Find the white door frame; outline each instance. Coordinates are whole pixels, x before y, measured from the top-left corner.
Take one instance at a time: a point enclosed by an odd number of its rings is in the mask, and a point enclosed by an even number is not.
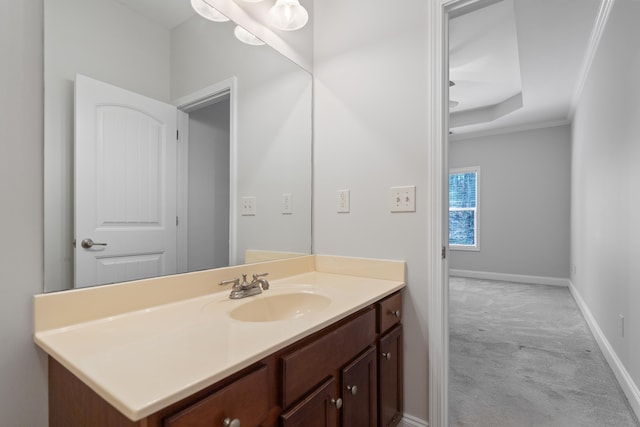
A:
[[[428,165],[429,169],[430,214],[428,218],[429,241],[428,248],[428,297],[429,365],[429,427],[449,427],[448,408],[449,341],[448,232],[448,135],[449,119],[448,108],[449,52],[448,27],[449,19],[487,6],[502,0],[440,0],[430,2],[430,26],[433,30],[430,48],[430,113],[428,117],[430,136]],[[443,249],[446,251],[447,258],[441,258]]]
[[[229,264],[234,266],[237,262],[237,130],[237,78],[234,76],[204,88],[186,96],[177,99],[172,102],[178,109],[178,131],[180,136],[178,146],[178,215],[180,222],[178,229],[178,272],[185,272],[189,269],[187,263],[188,257],[188,143],[189,113],[215,103],[222,97],[229,95],[230,109],[229,137],[230,141],[230,189],[229,212]]]
[[[428,24],[431,29],[429,92],[430,101],[428,118],[429,140],[429,148],[427,162],[429,174],[428,186],[430,211],[427,218],[428,234],[427,268],[428,274],[428,293],[427,310],[429,359],[428,363],[429,383],[429,427],[448,427],[448,372],[449,368],[448,349],[448,264],[447,259],[442,259],[442,250],[448,246],[446,237],[448,217],[445,213],[445,186],[448,182],[445,178],[447,171],[447,131],[448,111],[446,107],[448,92],[443,89],[448,76],[447,55],[445,55],[446,16],[444,6],[445,0],[429,2],[431,20]]]

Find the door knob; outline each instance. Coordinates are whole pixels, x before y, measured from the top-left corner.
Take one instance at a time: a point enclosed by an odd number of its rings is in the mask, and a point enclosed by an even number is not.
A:
[[[351,392],[352,395],[356,395],[358,391],[358,389],[356,385],[348,385],[347,388],[347,390]]]
[[[93,247],[94,246],[107,246],[107,243],[97,243],[95,242],[91,239],[90,238],[86,238],[81,241],[81,246],[86,249],[89,249]]]
[[[332,398],[331,401],[336,407],[338,409],[342,408],[343,402],[341,398],[337,398],[337,399]]]
[[[238,419],[237,418],[232,420],[232,419],[228,417],[229,418],[225,418],[223,422],[223,427],[241,427],[240,420]]]
[[[390,360],[391,358],[391,352],[383,352],[382,355],[385,359]]]

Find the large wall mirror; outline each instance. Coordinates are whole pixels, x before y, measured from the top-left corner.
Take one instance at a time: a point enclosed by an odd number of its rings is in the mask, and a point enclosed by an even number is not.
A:
[[[235,23],[206,21],[192,10],[188,0],[147,2],[142,0],[46,0],[45,5],[45,138],[45,292],[214,268],[311,252],[311,227],[312,75],[268,46],[243,45],[234,35]]]

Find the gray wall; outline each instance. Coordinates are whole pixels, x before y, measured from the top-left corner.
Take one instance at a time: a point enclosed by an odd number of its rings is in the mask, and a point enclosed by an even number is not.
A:
[[[243,196],[257,196],[257,214],[253,216],[241,216],[238,208],[237,223],[237,261],[243,263],[245,249],[252,249],[309,253],[311,246],[311,109],[312,83],[310,75],[286,58],[266,47],[248,46],[237,41],[232,33],[233,25],[210,25],[197,16],[173,29],[171,42],[172,60],[171,85],[172,99],[177,99],[213,84],[235,76],[238,82],[237,121],[237,148],[238,204]],[[281,202],[283,193],[293,193],[293,215],[282,215]]]
[[[572,262],[576,269],[571,280],[611,346],[637,386],[640,382],[640,264],[640,166],[640,80],[640,29],[636,20],[640,14],[640,1],[616,1],[608,22],[578,106],[573,125],[572,214],[571,244]],[[622,336],[619,314],[624,316],[626,334]]]
[[[429,38],[428,5],[424,0],[406,0],[399,8],[384,0],[325,0],[315,2],[314,9],[314,253],[407,260],[408,279],[404,301],[405,413],[422,420],[427,420],[428,369],[426,306],[427,302],[427,195],[428,131],[426,123],[428,112],[428,65],[426,59]],[[390,213],[390,186],[417,185],[416,213]],[[350,188],[351,213],[336,214],[337,190]]]
[[[188,270],[192,271],[229,266],[229,198],[230,192],[229,181],[229,111],[230,105],[228,99],[195,111],[189,114],[189,151],[188,252]]]
[[[2,61],[0,68],[0,201],[0,234],[2,241],[0,248],[0,364],[0,426],[38,427],[47,425],[47,379],[45,358],[33,343],[33,295],[42,291],[43,279],[43,153],[42,134],[43,130],[42,71],[42,1],[14,1],[2,0],[0,4],[0,54]]]
[[[570,126],[560,126],[452,141],[449,146],[449,167],[453,168],[480,166],[479,201],[479,235],[480,251],[450,250],[450,268],[459,270],[557,278],[569,278],[570,265],[570,172],[571,168],[570,143]]]

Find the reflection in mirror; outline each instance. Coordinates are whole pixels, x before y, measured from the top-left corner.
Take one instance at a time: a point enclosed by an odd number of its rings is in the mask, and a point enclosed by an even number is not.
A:
[[[154,2],[149,13],[141,13],[143,0],[46,0],[45,13],[45,292],[211,268],[311,252],[311,75],[267,46],[251,46],[239,42],[234,35],[235,23],[210,22],[195,13],[188,2]],[[164,104],[176,110],[176,118],[163,123],[154,112],[147,114],[162,132],[140,141],[141,118],[114,112],[114,105],[142,114],[142,110],[129,104],[129,96]],[[162,229],[173,234],[169,247],[134,249],[131,242],[148,243],[153,239],[128,233],[133,229]],[[86,111],[78,108],[84,92],[94,96],[97,88],[82,89],[75,76],[128,96],[93,100]],[[89,207],[88,229],[75,231],[84,220],[81,207]],[[86,155],[79,144],[100,147]],[[93,238],[94,247],[83,248],[80,241]],[[88,265],[74,259],[79,255],[89,255]],[[124,124],[110,118],[127,116]],[[180,130],[178,143],[171,136],[177,134],[172,129]],[[117,140],[119,149],[105,144]],[[124,158],[114,157],[118,151],[128,154]],[[148,150],[151,145],[157,149],[157,157]],[[164,203],[171,198],[176,206]]]

